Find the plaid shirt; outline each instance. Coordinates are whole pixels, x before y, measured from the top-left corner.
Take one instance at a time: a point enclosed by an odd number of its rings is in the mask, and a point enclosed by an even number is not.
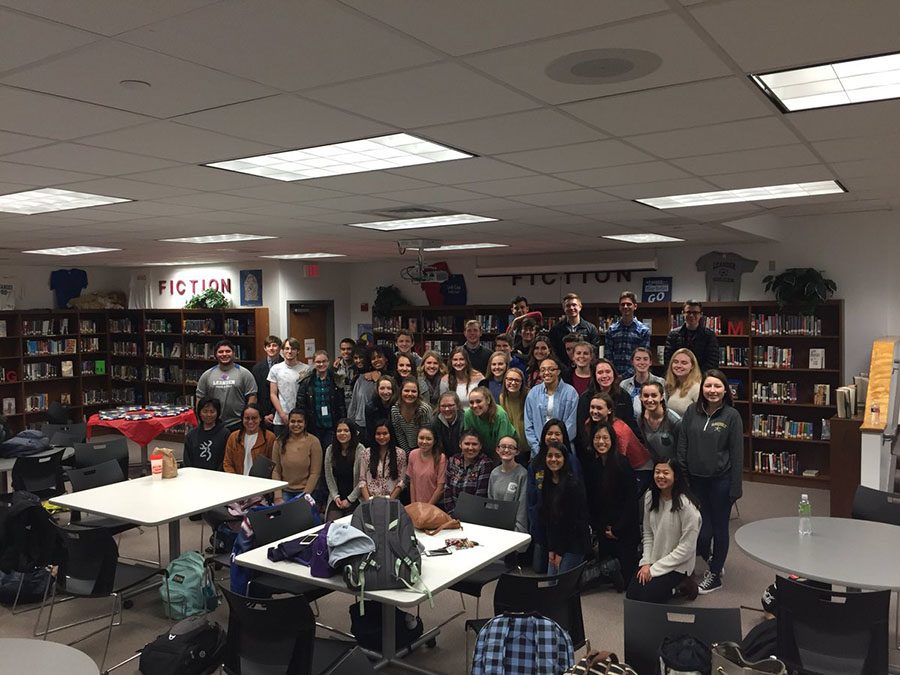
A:
[[[501,615],[490,620],[479,633],[475,647],[471,675],[559,675],[575,664],[573,644],[569,635],[555,622],[544,617],[532,615]]]
[[[331,411],[332,407],[331,394],[333,383],[330,377],[320,378],[315,373],[311,376],[313,380],[313,390],[314,396],[316,425],[318,429],[330,429],[334,428]],[[328,410],[327,414],[322,414],[323,409]]]
[[[633,376],[633,368],[631,364],[631,358],[635,348],[641,346],[650,348],[650,328],[636,318],[627,326],[623,325],[621,320],[615,322],[606,333],[604,354],[606,358],[612,361],[619,376],[624,378]]]
[[[480,453],[473,464],[468,467],[465,466],[463,454],[459,452],[448,459],[443,503],[444,511],[451,515],[455,508],[458,495],[464,492],[487,498],[490,476],[494,464],[484,453]]]

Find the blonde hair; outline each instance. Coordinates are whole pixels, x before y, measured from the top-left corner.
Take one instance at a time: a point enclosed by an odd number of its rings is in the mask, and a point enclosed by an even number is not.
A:
[[[687,396],[689,391],[695,384],[699,385],[701,381],[702,375],[698,362],[694,354],[690,349],[684,348],[680,348],[673,353],[667,366],[665,375],[666,389],[667,396],[671,395],[677,390],[680,396]],[[686,355],[691,362],[692,366],[691,370],[684,379],[680,386],[676,377],[672,370],[672,362],[677,355]]]

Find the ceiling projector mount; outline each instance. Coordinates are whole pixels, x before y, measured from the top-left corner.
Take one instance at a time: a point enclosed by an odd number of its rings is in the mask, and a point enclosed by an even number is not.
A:
[[[436,248],[441,246],[442,241],[433,239],[409,239],[397,241],[400,255],[404,255],[408,250],[415,249],[417,253],[417,263],[401,270],[400,275],[402,279],[415,283],[434,282],[441,283],[449,279],[449,272],[425,264],[423,253],[425,248]]]

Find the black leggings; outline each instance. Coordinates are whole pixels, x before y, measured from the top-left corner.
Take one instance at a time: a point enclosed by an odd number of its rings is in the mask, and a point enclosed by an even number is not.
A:
[[[646,584],[642,585],[636,577],[632,578],[626,592],[626,598],[633,600],[655,603],[667,603],[673,596],[673,591],[686,576],[686,574],[674,571],[658,577],[654,577]]]

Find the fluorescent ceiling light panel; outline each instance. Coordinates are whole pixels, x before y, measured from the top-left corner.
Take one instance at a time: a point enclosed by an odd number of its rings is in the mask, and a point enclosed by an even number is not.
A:
[[[659,209],[668,209],[745,202],[814,196],[847,192],[837,181],[822,181],[719,191],[637,199],[633,201]]]
[[[0,212],[5,212],[28,215],[98,206],[132,201],[133,200],[51,188],[39,189],[16,193],[0,195]]]
[[[763,74],[750,75],[753,81],[786,112],[845,105],[887,99],[900,98],[900,53],[889,54]]]
[[[46,255],[67,256],[106,252],[119,251],[123,249],[85,246],[72,246],[68,247],[64,247],[22,251],[24,253]]]
[[[331,253],[317,252],[315,253],[301,253],[291,254],[269,255],[262,255],[261,258],[280,259],[288,260],[299,259],[318,259],[325,258],[346,257],[345,254],[337,254]]]
[[[207,244],[214,244],[226,242],[235,242],[278,238],[274,236],[235,233],[231,234],[211,235],[193,237],[189,237],[165,239],[159,240],[166,242],[186,243]]]
[[[653,233],[637,233],[633,234],[611,235],[604,235],[603,238],[620,241],[638,244],[681,242],[686,240],[682,239]]]
[[[444,245],[437,247],[426,247],[423,251],[452,251],[461,250],[481,249],[505,247],[509,245],[503,244],[488,243],[453,244]]]
[[[499,219],[469,214],[450,214],[437,216],[357,223],[348,224],[349,226],[382,231],[389,231],[448,226],[497,221]]]
[[[425,164],[474,157],[466,153],[404,133],[295,150],[207,164],[207,166],[283,181],[297,181],[362,172],[392,169],[420,164]]]

